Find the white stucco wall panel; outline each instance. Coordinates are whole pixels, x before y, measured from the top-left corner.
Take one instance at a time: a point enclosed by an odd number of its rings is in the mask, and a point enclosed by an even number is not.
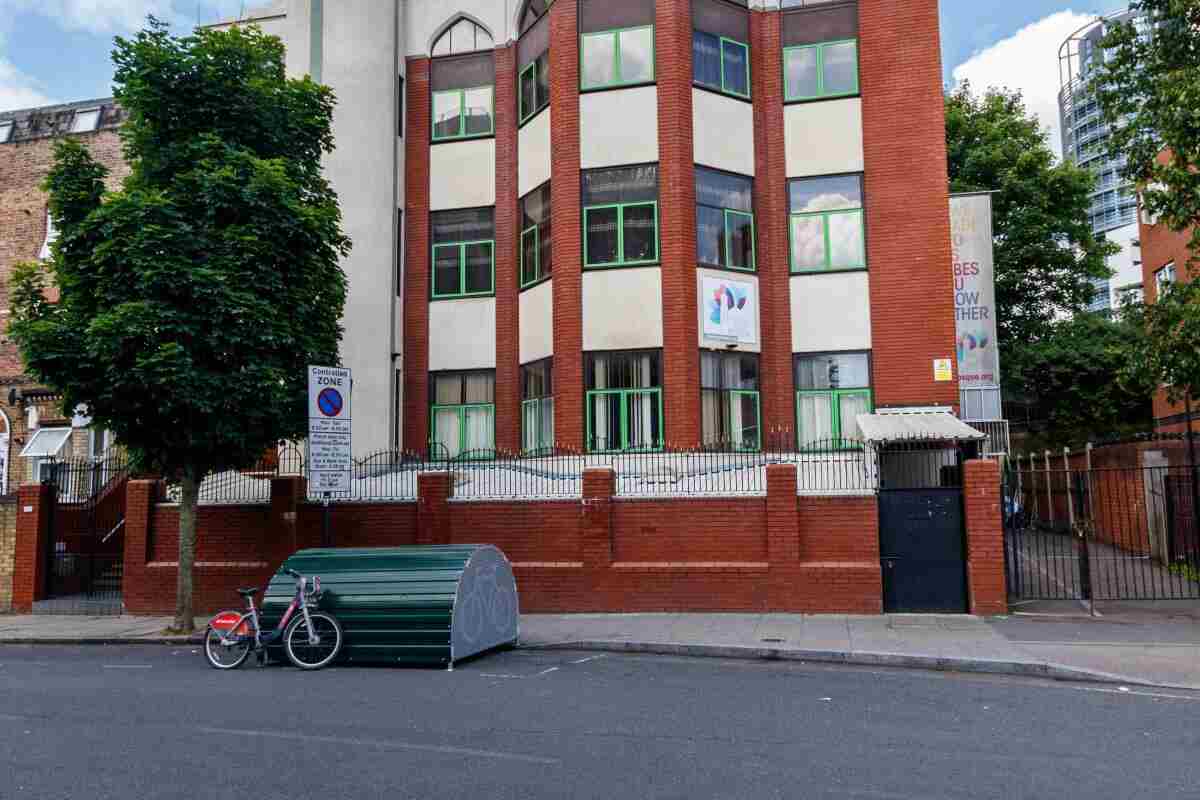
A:
[[[827,274],[811,274],[792,276],[790,282],[790,297],[793,353],[801,353],[849,350],[866,350],[871,348],[871,330],[869,284],[869,274],[865,271]]]
[[[583,169],[654,162],[659,160],[657,87],[652,85],[625,89],[585,93],[580,96],[580,142],[581,164]]]
[[[502,3],[495,0],[457,0],[452,4],[437,0],[410,0],[404,3],[403,12],[406,23],[406,55],[411,56],[429,55],[433,39],[451,21],[461,16],[465,16],[482,25],[492,35],[495,46],[502,46],[507,42],[516,38],[515,28],[516,10],[508,3]]]
[[[495,202],[495,139],[476,139],[467,141],[441,143],[430,147],[430,211],[449,209],[493,206]]]
[[[588,270],[583,273],[582,298],[582,329],[583,347],[584,351],[650,348],[662,347],[663,340],[661,271],[658,267]]]
[[[552,109],[546,108],[518,130],[518,195],[523,196],[551,178],[551,121]]]
[[[496,363],[495,336],[496,302],[494,297],[434,301],[429,303],[429,370],[493,369]]]
[[[694,157],[696,163],[715,168],[750,176],[754,175],[755,164],[753,107],[750,103],[737,100],[714,92],[693,88],[693,115]]]
[[[520,293],[519,298],[519,362],[524,364],[553,355],[553,314],[552,279]]]
[[[789,105],[784,108],[786,174],[789,178],[863,171],[864,165],[861,98],[841,99]]]

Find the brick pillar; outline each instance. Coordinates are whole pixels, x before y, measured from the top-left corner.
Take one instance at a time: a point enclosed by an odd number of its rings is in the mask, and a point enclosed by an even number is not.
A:
[[[659,227],[663,314],[663,344],[664,429],[667,441],[679,447],[699,446],[701,436],[697,290],[697,274],[693,124],[692,12],[690,0],[657,0],[655,30],[655,65],[658,101],[659,176]]]
[[[20,487],[18,493],[12,597],[12,609],[19,613],[31,613],[34,601],[44,598],[48,565],[48,556],[53,496],[53,489],[47,484],[29,484]]]
[[[971,613],[981,615],[997,615],[1007,613],[1007,601],[1004,560],[1004,539],[1001,507],[1000,462],[993,460],[971,460],[964,465],[964,511],[967,539],[967,564],[969,605]]]
[[[272,479],[270,489],[270,525],[265,547],[265,560],[275,569],[298,548],[298,505],[307,496],[307,480],[302,476],[284,476]],[[337,544],[335,537],[331,545]]]
[[[609,468],[585,469],[583,476],[582,503],[583,524],[581,531],[582,544],[581,550],[585,568],[594,569],[605,569],[611,566],[613,559],[612,525],[613,499],[615,492],[615,472]]]
[[[955,324],[944,113],[937,0],[860,0],[860,58],[865,170],[865,209],[871,304],[874,391],[876,405],[958,405],[957,381],[934,382],[933,360],[955,356]]]
[[[751,72],[755,119],[755,171],[754,192],[761,332],[760,381],[764,430],[771,431],[786,427],[788,434],[764,437],[764,446],[793,447],[794,439],[790,432],[795,425],[792,355],[789,244],[787,221],[784,132],[781,19],[778,12],[754,11],[750,13]]]
[[[767,489],[767,528],[768,560],[772,565],[789,562],[798,562],[800,558],[799,525],[799,514],[797,502],[797,469],[795,464],[771,464],[766,467]]]
[[[451,475],[447,472],[435,472],[418,474],[418,507],[416,543],[420,545],[450,544],[451,538],[449,501]]]
[[[516,64],[516,44],[495,50],[495,146],[496,150],[495,259],[496,329],[495,422],[495,448],[515,453],[520,451],[519,318],[519,263],[518,154]]]
[[[145,613],[153,609],[174,607],[174,595],[166,599],[159,598],[153,601],[148,596],[153,590],[147,581],[146,566],[152,555],[151,527],[153,510],[157,492],[157,480],[131,479],[126,486],[126,514],[124,531],[122,589],[123,600],[128,613]]]
[[[430,276],[429,205],[430,157],[430,66],[428,57],[407,59],[406,76],[406,94],[405,187],[406,211],[404,218],[406,230],[405,278],[403,312],[404,359],[404,423],[403,448],[422,452],[427,445],[429,432],[428,383],[428,355]]]
[[[576,0],[557,0],[550,7],[550,75],[552,168],[551,185],[553,278],[552,283],[553,320],[553,386],[556,441],[566,447],[582,449],[584,442],[584,409],[582,351],[582,282],[580,129],[579,112],[579,53]]]

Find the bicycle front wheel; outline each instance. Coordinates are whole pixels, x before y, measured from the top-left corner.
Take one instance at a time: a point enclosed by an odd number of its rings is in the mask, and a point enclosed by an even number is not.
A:
[[[238,667],[245,661],[251,650],[251,642],[246,636],[237,641],[227,644],[222,639],[222,633],[211,627],[207,630],[204,642],[204,652],[207,660],[212,667],[224,670],[234,669]]]
[[[285,651],[290,661],[299,668],[310,670],[319,669],[328,665],[335,659],[341,649],[343,637],[341,626],[335,618],[323,612],[310,612],[309,616],[312,623],[311,632],[303,615],[298,616],[288,627],[284,636]]]

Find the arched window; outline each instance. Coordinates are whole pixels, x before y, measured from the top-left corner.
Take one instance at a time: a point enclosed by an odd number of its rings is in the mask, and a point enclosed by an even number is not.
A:
[[[494,45],[493,39],[486,29],[468,18],[462,17],[447,27],[434,43],[431,54],[436,57],[458,53],[466,53],[483,50],[492,49]]]
[[[519,19],[519,31],[522,35],[537,22],[541,17],[547,13],[549,4],[546,0],[526,0]]]

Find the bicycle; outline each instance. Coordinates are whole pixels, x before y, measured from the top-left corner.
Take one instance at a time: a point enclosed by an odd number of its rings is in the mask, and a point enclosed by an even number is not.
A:
[[[248,612],[230,610],[219,613],[209,622],[204,641],[204,655],[212,667],[225,670],[238,668],[254,651],[261,665],[266,663],[267,647],[282,642],[287,657],[297,668],[309,670],[319,669],[333,662],[344,644],[341,624],[330,614],[317,610],[322,594],[319,577],[313,576],[310,588],[308,578],[290,569],[281,570],[296,580],[296,593],[275,629],[264,635],[260,630],[259,615],[253,599],[258,590],[254,588],[239,588],[236,592],[247,600]]]

